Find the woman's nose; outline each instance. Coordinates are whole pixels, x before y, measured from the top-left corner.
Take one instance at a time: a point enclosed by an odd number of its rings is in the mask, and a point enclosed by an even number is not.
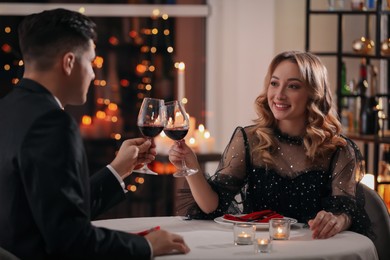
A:
[[[285,99],[286,96],[285,95],[284,88],[282,87],[280,88],[279,88],[276,94],[276,98],[279,100],[281,100]]]

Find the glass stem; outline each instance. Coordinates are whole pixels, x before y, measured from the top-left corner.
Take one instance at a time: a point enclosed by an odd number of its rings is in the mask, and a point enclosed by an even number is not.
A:
[[[184,159],[182,159],[181,164],[182,164],[182,168],[185,169],[187,168],[186,164]]]
[[[182,169],[186,169],[187,167],[185,160],[186,159],[182,159],[181,161]],[[180,143],[184,140],[181,140],[179,141],[178,142],[180,148],[182,145],[182,143]]]

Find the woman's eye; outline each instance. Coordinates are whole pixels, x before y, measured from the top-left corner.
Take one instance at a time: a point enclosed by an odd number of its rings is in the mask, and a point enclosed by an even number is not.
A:
[[[272,86],[277,86],[277,82],[275,82],[271,81],[270,84]]]
[[[299,89],[301,87],[298,85],[292,84],[288,86],[290,87],[289,88],[295,89]]]

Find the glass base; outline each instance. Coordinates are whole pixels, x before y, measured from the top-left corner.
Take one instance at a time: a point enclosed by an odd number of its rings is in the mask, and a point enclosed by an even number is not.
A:
[[[175,177],[183,177],[190,176],[197,173],[198,171],[198,169],[183,168],[179,170],[172,175]]]
[[[150,170],[145,164],[142,168],[131,171],[133,172],[145,174],[153,175],[157,175],[159,174],[151,170]]]

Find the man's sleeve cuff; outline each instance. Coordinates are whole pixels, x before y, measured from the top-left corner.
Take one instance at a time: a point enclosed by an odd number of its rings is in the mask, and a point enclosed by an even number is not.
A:
[[[112,166],[108,164],[106,167],[108,168],[118,181],[122,188],[125,193],[129,192],[128,191],[125,187],[125,183],[124,182],[120,176],[117,172]]]

